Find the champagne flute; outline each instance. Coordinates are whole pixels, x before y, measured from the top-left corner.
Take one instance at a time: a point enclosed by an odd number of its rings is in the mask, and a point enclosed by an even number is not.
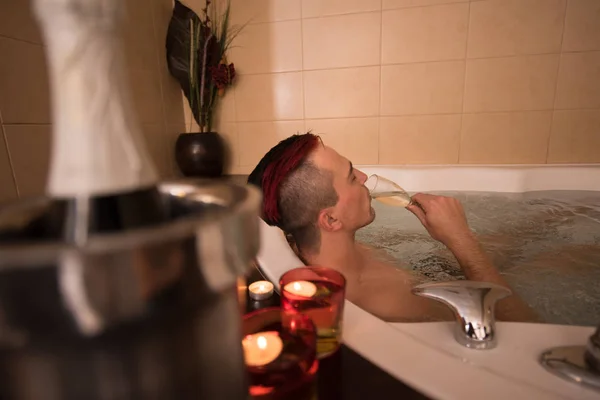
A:
[[[370,193],[371,197],[385,204],[398,207],[406,207],[412,204],[415,204],[408,193],[401,187],[395,183],[383,177],[373,174],[366,180],[365,185]]]

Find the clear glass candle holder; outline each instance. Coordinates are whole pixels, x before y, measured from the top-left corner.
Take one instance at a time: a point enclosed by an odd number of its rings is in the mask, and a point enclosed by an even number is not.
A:
[[[301,267],[289,271],[282,275],[280,280],[281,296],[281,305],[284,310],[290,312],[301,313],[310,317],[315,325],[317,333],[317,357],[322,358],[334,353],[339,347],[341,343],[343,311],[345,295],[346,280],[342,274],[332,269],[321,267]]]
[[[315,379],[318,368],[318,361],[316,357],[316,332],[314,324],[307,316],[300,314],[287,312],[278,307],[272,307],[255,311],[244,316],[243,321],[243,337],[242,344],[244,351],[244,359],[249,381],[249,394],[251,399],[270,400],[282,399],[299,400],[309,400],[314,398],[316,391]]]

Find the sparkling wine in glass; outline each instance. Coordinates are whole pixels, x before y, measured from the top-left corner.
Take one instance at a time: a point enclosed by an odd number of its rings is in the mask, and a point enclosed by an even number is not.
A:
[[[405,207],[414,203],[408,193],[401,187],[395,183],[383,177],[374,174],[369,177],[365,183],[365,185],[368,189],[372,198],[390,206]]]

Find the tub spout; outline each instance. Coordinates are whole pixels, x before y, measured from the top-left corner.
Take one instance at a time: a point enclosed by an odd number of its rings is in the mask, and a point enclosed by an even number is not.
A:
[[[463,281],[450,281],[452,282],[429,283],[420,285],[413,288],[413,294],[433,299],[442,302],[452,309],[456,318],[456,324],[454,332],[455,338],[460,344],[472,349],[490,349],[496,347],[494,308],[497,301],[513,294],[510,290],[502,286],[485,282]]]

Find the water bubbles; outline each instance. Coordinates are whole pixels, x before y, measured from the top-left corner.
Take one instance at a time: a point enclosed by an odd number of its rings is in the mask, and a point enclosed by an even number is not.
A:
[[[495,264],[516,292],[527,302],[549,323],[588,325],[597,325],[600,314],[600,192],[572,191],[547,191],[517,194],[472,192],[436,193],[456,197],[463,203],[470,225]],[[452,254],[444,246],[430,238],[426,231],[412,214],[406,210],[374,203],[377,217],[373,224],[359,231],[357,235],[358,240],[385,250],[407,268],[414,270],[430,281],[442,281],[465,278]]]

